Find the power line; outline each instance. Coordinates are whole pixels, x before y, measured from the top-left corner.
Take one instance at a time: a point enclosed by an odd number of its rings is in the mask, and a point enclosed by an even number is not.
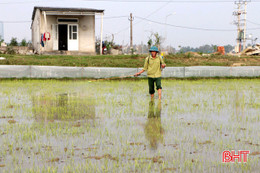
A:
[[[235,1],[233,0],[215,0],[211,1],[203,0],[193,0],[195,1],[190,0],[186,0],[182,1],[178,0],[156,0],[152,1],[144,0],[80,0],[80,1],[97,2],[111,2],[128,3],[156,3],[161,2],[161,3],[165,2],[172,3],[232,3]],[[47,0],[37,0],[33,1],[25,1],[7,2],[0,2],[0,4],[4,5],[5,4],[21,4],[32,3],[47,2],[45,1]],[[48,2],[64,1],[62,0],[52,0],[50,1],[46,1]],[[250,2],[252,2],[252,3],[256,2],[256,3],[260,2],[260,0],[255,0]]]
[[[31,3],[40,2],[44,2],[42,1],[22,1],[24,2],[20,1],[22,2],[0,2],[0,4],[3,4],[1,5],[6,4],[20,4]]]
[[[0,21],[0,22],[5,23],[29,23],[32,21]],[[122,18],[129,17],[127,16],[112,16],[110,17],[104,17],[104,19],[109,19]],[[96,19],[100,19],[102,18],[98,18]]]
[[[256,23],[251,21],[247,19],[247,22],[252,23],[250,24],[260,25],[259,23]]]
[[[152,3],[161,2],[178,3],[230,3],[235,1],[233,0],[215,0],[211,1],[195,0],[194,1],[190,0],[186,0],[182,1],[178,0],[160,0],[162,1],[158,0],[151,1],[139,0],[81,0],[84,1],[91,1],[108,2],[119,2],[136,3],[138,2],[143,3]],[[254,0],[256,1],[251,1],[254,2],[260,2],[260,0]]]
[[[165,25],[178,28],[187,29],[197,30],[206,31],[218,31],[227,32],[231,32],[231,31],[233,32],[237,30],[233,29],[218,29],[206,28],[194,27],[186,26],[176,25],[164,23],[151,20],[141,17],[136,16],[136,18],[137,18],[147,21],[154,23],[160,24],[161,25]],[[259,30],[260,28],[249,28],[251,29],[247,29],[250,30]]]
[[[170,2],[167,2],[167,3],[162,6],[161,6],[155,10],[153,11],[144,18],[147,18],[158,12],[160,10],[167,6]],[[141,22],[143,20],[140,21],[134,24],[137,24]]]
[[[145,18],[141,18],[143,19],[133,24],[136,25],[140,23],[140,22],[146,18],[150,17],[152,15],[169,4],[170,3],[179,2],[177,3],[194,2],[205,2],[209,3],[220,2],[234,2],[233,0],[217,1],[172,1],[174,0],[170,1],[168,0],[168,1],[163,0],[161,1],[148,1],[151,2],[167,2],[167,3],[155,10],[148,15]],[[129,27],[127,27],[115,33],[116,36],[118,34],[129,29]],[[226,29],[220,30],[212,29],[212,30],[213,31],[232,31],[230,30],[224,30]],[[122,0],[106,0],[109,1],[123,2]],[[210,29],[198,28],[196,29],[200,29],[209,31]],[[186,29],[193,29],[191,28],[187,27]],[[260,2],[260,1],[255,0],[257,1],[253,1],[256,2]],[[86,1],[92,1],[90,0],[83,0]],[[136,2],[135,0],[133,1],[129,1],[132,2]],[[140,1],[137,2],[143,2],[142,0]],[[97,0],[100,1],[104,1],[102,0]],[[128,0],[124,1],[124,2],[128,2],[126,1]],[[149,2],[147,1],[146,1],[144,2]],[[176,27],[178,27],[177,25]],[[256,29],[258,29],[257,27]]]
[[[125,18],[129,16],[112,16],[110,17],[103,17],[103,19],[110,19],[121,18]],[[102,19],[100,18],[95,18],[98,19]]]
[[[136,18],[154,23],[156,23],[162,25],[170,26],[179,28],[188,29],[200,30],[207,31],[235,31],[237,30],[231,29],[215,29],[194,27],[186,26],[176,25],[165,23],[155,21],[145,18],[136,16]],[[0,22],[5,23],[29,23],[32,21],[0,21]],[[112,16],[114,17],[109,17],[103,19],[109,19],[118,18],[129,17],[127,16]],[[253,22],[249,20],[246,20],[249,22],[253,24],[258,25],[260,26],[260,24]],[[121,30],[116,33],[117,34],[127,29],[129,29],[129,27],[125,28]],[[260,28],[250,28],[247,30],[259,30]]]
[[[25,4],[32,3],[32,4],[41,2],[45,2],[46,4],[46,1],[47,0],[42,1],[44,0],[36,0],[34,1],[23,1],[9,2],[0,2],[0,4],[4,5],[7,4]],[[61,0],[50,0],[52,1],[47,1],[48,2],[52,2],[63,1]]]
[[[5,23],[30,23],[32,21],[0,21],[0,22]]]
[[[162,9],[170,3],[168,1],[167,3],[161,6],[147,15],[146,18],[147,18],[158,12],[158,11]],[[120,33],[129,29],[129,27],[127,27],[121,30],[114,34],[116,35]],[[139,24],[142,20],[139,21],[133,24],[135,25]]]

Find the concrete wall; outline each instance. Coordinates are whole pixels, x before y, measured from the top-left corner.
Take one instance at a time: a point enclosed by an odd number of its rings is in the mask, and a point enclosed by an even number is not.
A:
[[[31,47],[21,46],[13,46],[12,48],[16,54],[27,55],[32,55],[33,53],[33,51]],[[7,53],[7,48],[6,46],[4,47],[0,47],[0,53],[4,54]]]
[[[24,78],[22,77],[31,78],[65,78],[63,77],[72,78],[102,78],[121,77],[125,77],[131,75],[133,75],[141,70],[143,68],[113,68],[91,67],[70,67],[48,66],[33,66],[11,65],[0,65],[0,78]],[[231,67],[220,67],[205,66],[201,67],[168,67],[162,71],[162,77],[186,78],[189,77],[260,77],[260,66]],[[144,74],[140,77],[146,77],[146,74]]]

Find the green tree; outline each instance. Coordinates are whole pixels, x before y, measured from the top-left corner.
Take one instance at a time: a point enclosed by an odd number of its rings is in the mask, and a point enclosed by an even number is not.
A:
[[[150,37],[147,43],[148,47],[149,50],[151,48],[152,44],[152,39]]]
[[[162,38],[157,31],[156,33],[152,34],[154,35],[154,39],[155,45],[156,46],[160,49],[161,41],[162,43]]]
[[[224,46],[225,50],[226,53],[231,52],[234,48],[235,47],[231,45],[229,44]]]
[[[28,43],[25,38],[20,42],[20,44],[18,45],[23,46],[28,46]]]
[[[150,36],[149,36],[147,44],[149,50],[152,46],[153,42],[152,36],[153,38],[153,34],[152,32]]]
[[[217,52],[217,45],[212,45],[215,52]]]
[[[3,40],[1,36],[0,37],[0,47],[2,42],[3,44],[4,40],[4,38]]]
[[[10,42],[9,46],[18,46],[17,38],[12,37],[11,41]]]
[[[152,33],[150,37],[149,36],[147,44],[149,49],[151,48],[149,47],[156,46],[160,49],[160,46],[162,42],[162,38],[157,31],[156,33]]]

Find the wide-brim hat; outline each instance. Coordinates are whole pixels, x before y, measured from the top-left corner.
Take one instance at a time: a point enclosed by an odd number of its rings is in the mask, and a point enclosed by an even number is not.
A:
[[[159,52],[158,48],[156,46],[152,46],[149,50],[149,52]]]

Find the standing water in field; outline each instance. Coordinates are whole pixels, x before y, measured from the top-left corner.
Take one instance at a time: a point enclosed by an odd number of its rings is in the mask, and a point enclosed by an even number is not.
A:
[[[0,172],[175,172],[259,172],[260,139],[260,81],[256,79],[238,79],[222,80],[163,80],[163,100],[159,102],[157,93],[151,102],[148,91],[147,80],[129,81],[99,81],[90,83],[84,80],[76,81],[70,80],[66,81],[52,80],[0,80]],[[222,152],[227,151],[250,150],[247,163],[222,163]]]
[[[62,93],[60,94],[56,94],[56,97],[51,97],[46,94],[45,95],[35,96],[32,97],[33,109],[33,113],[36,119],[53,120],[75,120],[90,119],[90,118],[94,119],[95,117],[95,100],[89,96],[83,95],[79,93]]]

